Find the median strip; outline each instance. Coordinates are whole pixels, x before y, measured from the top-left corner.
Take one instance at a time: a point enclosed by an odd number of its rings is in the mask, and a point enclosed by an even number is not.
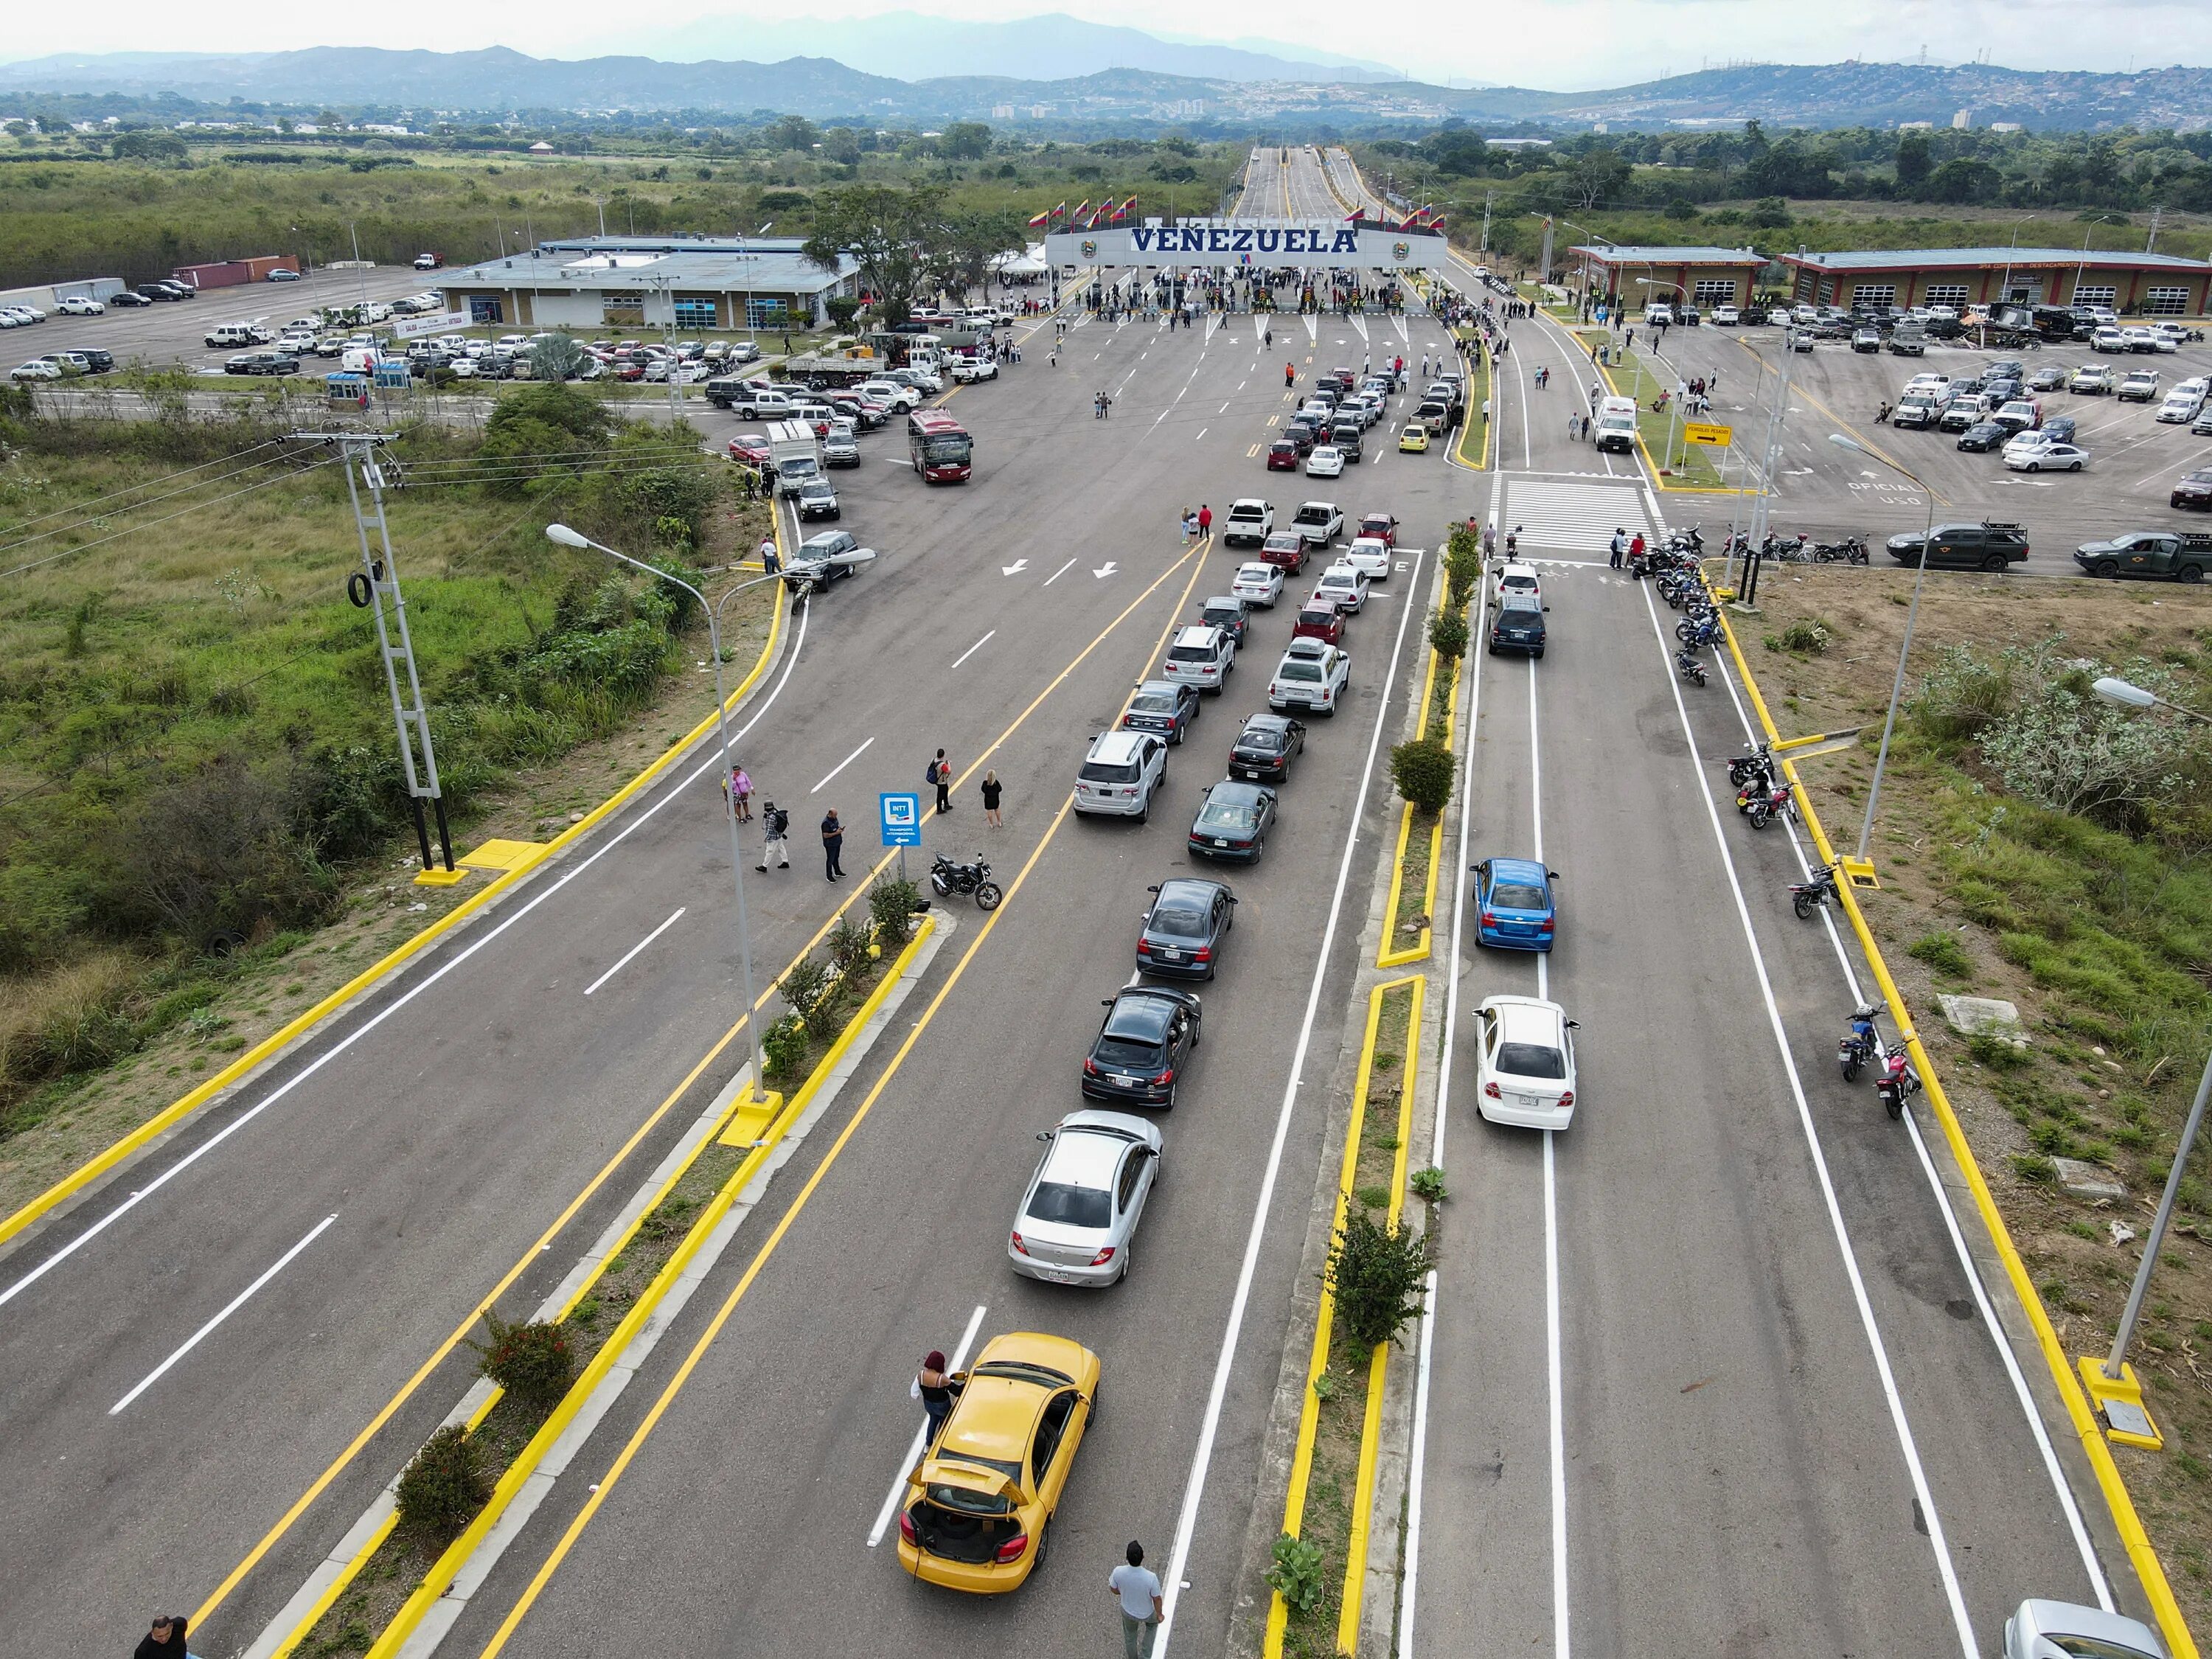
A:
[[[1443,811],[1456,765],[1451,751],[1453,718],[1462,662],[1468,642],[1465,611],[1480,566],[1479,540],[1462,524],[1449,532],[1447,553],[1438,565],[1443,599],[1430,622],[1431,646],[1421,696],[1413,714],[1410,738],[1392,750],[1393,776],[1403,800],[1376,967],[1387,969],[1427,958],[1432,950],[1434,915],[1442,854]],[[1437,696],[1440,666],[1443,681],[1442,700]]]

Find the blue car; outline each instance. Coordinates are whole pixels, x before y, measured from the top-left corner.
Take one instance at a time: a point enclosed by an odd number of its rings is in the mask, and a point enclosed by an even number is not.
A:
[[[1515,858],[1492,858],[1471,866],[1477,878],[1475,893],[1479,906],[1478,940],[1480,944],[1495,947],[1549,952],[1553,943],[1558,916],[1552,884],[1558,877],[1540,863]]]

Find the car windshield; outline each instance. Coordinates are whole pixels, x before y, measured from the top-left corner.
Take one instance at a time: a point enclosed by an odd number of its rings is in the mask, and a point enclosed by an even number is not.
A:
[[[1547,900],[1544,889],[1539,886],[1518,882],[1500,882],[1492,890],[1491,901],[1494,908],[1522,910],[1540,910],[1547,908]]]
[[[1243,801],[1210,800],[1200,812],[1197,827],[1212,830],[1248,830],[1256,826],[1259,814],[1257,807]]]
[[[1026,1207],[1026,1216],[1036,1221],[1094,1229],[1106,1227],[1111,1218],[1110,1194],[1103,1189],[1054,1182],[1042,1182],[1036,1188]]]
[[[1498,1071],[1510,1075],[1548,1079],[1564,1079],[1565,1074],[1564,1057],[1559,1050],[1547,1045],[1507,1041],[1501,1045],[1496,1064]]]

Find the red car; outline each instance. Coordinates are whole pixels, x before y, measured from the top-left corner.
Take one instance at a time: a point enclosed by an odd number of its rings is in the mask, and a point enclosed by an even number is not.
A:
[[[1280,568],[1290,576],[1301,574],[1307,557],[1307,545],[1301,533],[1293,530],[1273,532],[1264,541],[1259,554],[1261,562]]]
[[[1271,443],[1267,456],[1267,469],[1272,471],[1299,471],[1301,465],[1301,453],[1295,440],[1279,439]]]
[[[1341,647],[1344,632],[1344,617],[1334,601],[1327,595],[1316,592],[1303,602],[1295,616],[1291,638],[1311,637],[1333,647]]]
[[[751,466],[764,467],[772,457],[768,440],[761,434],[739,434],[728,441],[727,452],[731,459]]]
[[[1358,538],[1380,540],[1387,546],[1395,548],[1395,535],[1398,522],[1395,515],[1386,513],[1372,513],[1363,515],[1357,533]]]

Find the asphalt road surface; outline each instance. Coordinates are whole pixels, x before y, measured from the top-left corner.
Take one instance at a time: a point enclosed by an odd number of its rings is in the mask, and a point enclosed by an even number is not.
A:
[[[0,336],[0,355],[12,362],[58,350],[97,348],[110,351],[119,367],[138,359],[153,365],[181,362],[216,367],[240,348],[211,349],[204,345],[204,335],[221,324],[258,321],[277,327],[319,308],[390,300],[434,286],[438,273],[381,267],[364,271],[319,270],[294,283],[262,283],[208,289],[188,301],[158,301],[146,307],[110,307],[105,314],[89,317],[65,316],[44,305],[49,314],[46,322]]]
[[[951,403],[977,434],[977,476],[963,488],[924,488],[881,434],[843,483],[847,524],[884,556],[794,617],[781,665],[739,720],[745,766],[794,818],[793,869],[748,878],[756,972],[763,986],[861,884],[877,791],[914,788],[940,744],[967,775],[923,853],[988,854],[1012,893],[988,937],[970,912],[926,994],[981,943],[950,994],[527,1626],[533,1647],[706,1650],[732,1629],[877,1632],[889,1596],[924,1629],[955,1638],[979,1610],[913,1588],[865,1538],[914,1427],[904,1389],[919,1356],[987,1308],[981,1334],[1041,1325],[1097,1346],[1119,1409],[1085,1449],[1051,1571],[986,1618],[1072,1633],[1097,1620],[1097,1583],[1130,1534],[1170,1541],[1256,1219],[1261,1244],[1192,1547],[1184,1624],[1220,1644],[1322,1128],[1319,1100],[1288,1094],[1294,1055],[1336,1054],[1355,921],[1320,951],[1339,880],[1361,915],[1389,799],[1375,745],[1395,740],[1419,635],[1397,647],[1425,557],[1381,589],[1352,629],[1355,696],[1314,736],[1261,867],[1228,874],[1245,901],[1185,1101],[1168,1124],[1170,1180],[1147,1219],[1137,1275],[1109,1296],[1061,1297],[1012,1278],[1000,1253],[1040,1129],[1069,1109],[1101,999],[1127,977],[1145,884],[1187,865],[1182,834],[1288,635],[1289,610],[1259,617],[1242,669],[1170,763],[1170,785],[1148,827],[1058,819],[1088,740],[1243,555],[1182,546],[1179,510],[1249,492],[1392,508],[1412,526],[1441,521],[1449,494],[1443,458],[1381,452],[1340,484],[1266,476],[1255,453],[1287,410],[1276,348],[1243,317],[1209,331],[1079,321],[1054,370],[1040,351]],[[29,1650],[130,1640],[148,1605],[197,1606],[276,1527],[280,1535],[204,1625],[205,1651],[236,1651],[257,1634],[466,1387],[468,1351],[409,1381],[505,1273],[507,1312],[533,1307],[738,1064],[742,1039],[680,1097],[680,1085],[741,1014],[713,762],[704,749],[599,830],[76,1206],[0,1255],[0,1366],[6,1413],[0,1615]],[[641,1382],[657,1387],[889,1062],[888,1043],[793,1163]],[[1437,348],[1430,320],[1328,322],[1297,357]],[[570,1481],[525,1535],[491,1588],[532,1570],[583,1486]],[[814,823],[834,805],[852,825],[845,885],[823,881]],[[1006,828],[984,829],[975,781],[987,764],[1006,782]],[[661,1569],[611,1571],[638,1525],[655,1534]],[[831,1611],[800,1589],[825,1559],[851,1581]],[[1277,1129],[1288,1123],[1274,1202],[1258,1208]],[[641,1386],[585,1458],[610,1457]],[[236,1300],[217,1334],[176,1358],[198,1328]],[[1110,422],[1090,413],[1100,386],[1117,397]]]

